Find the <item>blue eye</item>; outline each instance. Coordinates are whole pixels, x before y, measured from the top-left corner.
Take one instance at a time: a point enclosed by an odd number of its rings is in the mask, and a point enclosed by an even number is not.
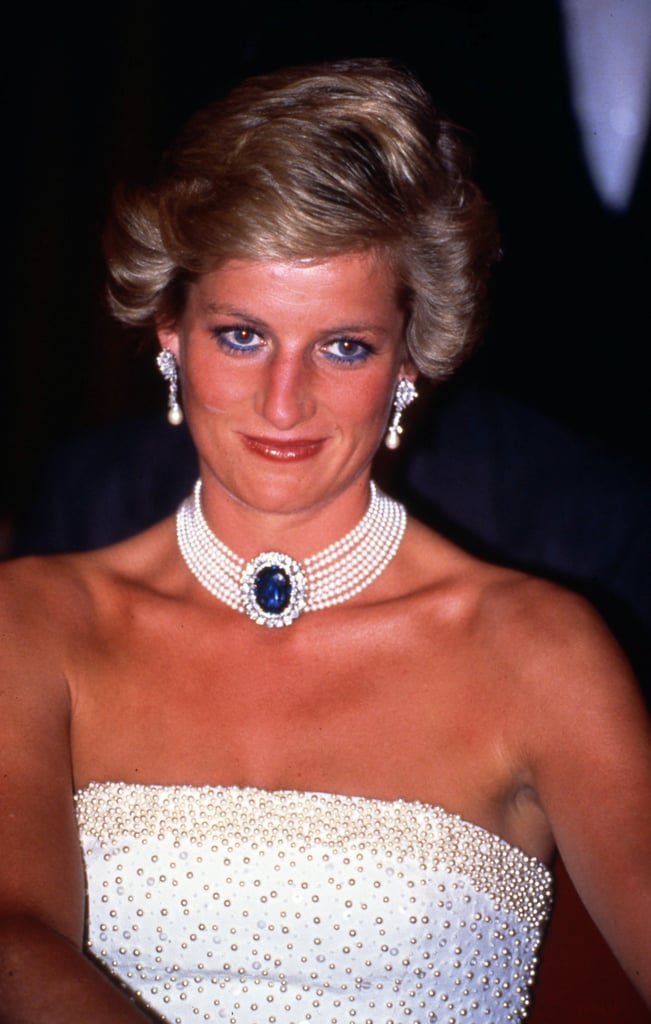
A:
[[[373,353],[373,349],[371,345],[359,339],[352,337],[340,337],[329,343],[324,350],[328,358],[336,362],[348,364],[358,363],[366,361]]]
[[[259,348],[261,341],[258,334],[253,328],[243,325],[231,325],[224,327],[218,327],[212,330],[219,345],[227,351],[239,353],[255,351]]]

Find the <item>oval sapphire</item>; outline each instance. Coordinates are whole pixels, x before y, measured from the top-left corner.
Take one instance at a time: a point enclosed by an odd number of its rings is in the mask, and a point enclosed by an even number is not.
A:
[[[254,585],[256,602],[263,611],[268,614],[280,614],[286,609],[290,601],[292,586],[288,575],[280,566],[272,565],[262,569],[256,574]]]

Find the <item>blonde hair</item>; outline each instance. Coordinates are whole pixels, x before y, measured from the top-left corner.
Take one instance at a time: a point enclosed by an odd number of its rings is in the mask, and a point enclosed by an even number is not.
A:
[[[469,350],[483,322],[488,272],[498,250],[494,214],[469,176],[470,160],[459,130],[435,110],[427,93],[411,74],[386,61],[365,59],[285,70],[247,80],[226,97],[195,115],[165,158],[159,178],[151,188],[117,192],[105,243],[109,272],[109,301],[114,315],[127,325],[175,321],[183,310],[187,283],[229,259],[320,259],[351,251],[381,249],[393,263],[406,316],[406,340],[410,355],[422,373],[438,380],[446,376]]]

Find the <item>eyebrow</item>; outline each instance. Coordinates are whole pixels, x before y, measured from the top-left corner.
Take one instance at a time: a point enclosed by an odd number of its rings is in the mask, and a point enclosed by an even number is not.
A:
[[[212,302],[205,307],[208,313],[226,316],[242,320],[262,329],[269,330],[269,324],[249,312],[227,304]],[[336,324],[328,327],[320,333],[325,335],[369,332],[388,337],[392,333],[381,325],[369,322],[354,322],[350,323]]]
[[[205,308],[208,313],[228,316],[237,319],[244,320],[261,327],[267,327],[266,323],[254,315],[248,312],[226,304],[211,302]]]

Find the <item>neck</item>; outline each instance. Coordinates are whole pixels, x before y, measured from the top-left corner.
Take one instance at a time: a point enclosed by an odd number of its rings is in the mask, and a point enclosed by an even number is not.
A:
[[[201,507],[206,523],[214,534],[238,555],[246,560],[265,550],[279,550],[301,560],[331,544],[350,531],[364,515],[368,507],[370,495],[370,475],[367,471],[340,493],[306,506],[285,502],[266,508],[255,508],[231,494],[202,471]]]

